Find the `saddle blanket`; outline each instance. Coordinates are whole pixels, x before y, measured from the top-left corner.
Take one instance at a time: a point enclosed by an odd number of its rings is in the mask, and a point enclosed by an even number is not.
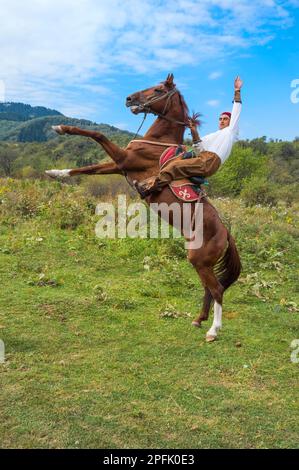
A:
[[[200,177],[194,177],[199,181],[195,184],[187,178],[172,181],[168,185],[175,196],[180,200],[186,202],[190,202],[199,201],[205,194],[199,185],[205,183],[204,179]],[[187,158],[191,158],[186,155],[187,151],[186,147],[182,145],[178,147],[170,147],[165,150],[162,154],[160,158],[159,165],[161,169],[173,160],[181,156],[183,159],[185,154]]]

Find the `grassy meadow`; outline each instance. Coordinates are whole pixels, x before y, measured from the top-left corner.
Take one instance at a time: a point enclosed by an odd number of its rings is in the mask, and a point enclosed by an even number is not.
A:
[[[199,330],[191,326],[192,319],[199,312],[203,291],[193,268],[186,260],[183,239],[160,240],[138,239],[100,240],[95,235],[96,218],[94,211],[97,202],[116,195],[92,195],[85,184],[73,186],[47,181],[5,179],[0,180],[0,267],[1,285],[0,308],[0,337],[5,343],[6,360],[0,367],[0,441],[3,448],[298,448],[298,380],[299,364],[291,362],[291,342],[298,337],[299,294],[298,281],[298,204],[248,207],[239,199],[220,198],[212,200],[236,239],[243,265],[242,278],[225,294],[223,327],[216,342],[207,344],[205,336],[213,317]]]

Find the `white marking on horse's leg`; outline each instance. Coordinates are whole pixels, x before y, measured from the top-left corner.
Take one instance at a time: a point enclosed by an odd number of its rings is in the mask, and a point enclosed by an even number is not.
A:
[[[59,170],[54,169],[52,170],[48,170],[44,172],[49,176],[53,178],[66,178],[70,176],[70,173],[71,169],[67,169]]]
[[[209,343],[209,341],[213,341],[217,336],[218,330],[221,329],[222,325],[222,305],[218,303],[215,300],[214,307],[214,314],[213,323],[206,335],[206,339]]]
[[[216,318],[216,324],[217,329],[221,329],[222,325],[222,305],[218,303],[215,300],[214,309],[214,315]]]
[[[65,133],[66,132],[62,129],[61,125],[56,125],[58,126],[50,126],[52,127],[52,131],[53,130],[57,133],[61,135],[64,135]]]

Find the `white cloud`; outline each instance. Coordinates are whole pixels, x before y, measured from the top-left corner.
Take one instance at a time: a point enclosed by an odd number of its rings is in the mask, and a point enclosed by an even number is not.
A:
[[[216,107],[219,106],[220,102],[219,100],[209,100],[205,103],[208,105],[212,107]]]
[[[5,84],[3,80],[0,80],[0,102],[4,102],[6,101],[5,94],[6,96],[5,89]]]
[[[223,74],[223,73],[219,71],[215,71],[215,72],[210,73],[208,77],[210,80],[214,80],[220,78]]]
[[[142,2],[138,0],[75,0],[33,0],[29,2],[11,1],[1,3],[0,28],[1,32],[0,55],[0,79],[5,81],[7,97],[12,100],[18,100],[49,105],[55,102],[55,106],[69,108],[71,101],[76,98],[81,106],[89,107],[88,103],[80,103],[82,91],[103,99],[112,92],[107,86],[107,78],[117,77],[119,73],[144,74],[173,71],[178,68],[226,57],[234,53],[243,54],[253,45],[268,43],[279,28],[291,26],[292,20],[289,7],[296,5],[297,0],[286,0],[282,3],[278,0],[240,0],[236,2],[229,0],[181,0],[174,1],[146,0]],[[209,78],[215,79],[220,72],[213,72]]]
[[[102,85],[86,84],[82,84],[81,87],[86,90],[90,91],[99,95],[105,95],[105,96],[111,93],[111,90],[107,87]]]

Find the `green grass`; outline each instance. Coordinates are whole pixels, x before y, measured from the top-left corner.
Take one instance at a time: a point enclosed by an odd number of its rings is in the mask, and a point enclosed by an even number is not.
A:
[[[13,224],[5,218],[0,231],[0,266],[1,286],[0,309],[0,336],[6,345],[6,362],[0,366],[1,393],[0,398],[0,439],[2,448],[92,448],[204,448],[298,448],[298,364],[290,363],[291,341],[299,337],[297,304],[298,300],[298,234],[286,217],[291,217],[290,212],[282,216],[284,210],[244,209],[237,203],[218,201],[218,207],[233,226],[241,252],[244,268],[241,280],[225,294],[223,328],[216,343],[205,343],[205,334],[213,318],[199,330],[191,328],[191,319],[199,312],[202,290],[194,271],[181,254],[181,241],[120,240],[100,241],[93,236],[93,223],[73,230],[61,230],[47,220],[22,218]],[[143,261],[145,256],[150,257],[150,271],[145,271]],[[160,313],[175,310],[176,315],[165,319]]]

